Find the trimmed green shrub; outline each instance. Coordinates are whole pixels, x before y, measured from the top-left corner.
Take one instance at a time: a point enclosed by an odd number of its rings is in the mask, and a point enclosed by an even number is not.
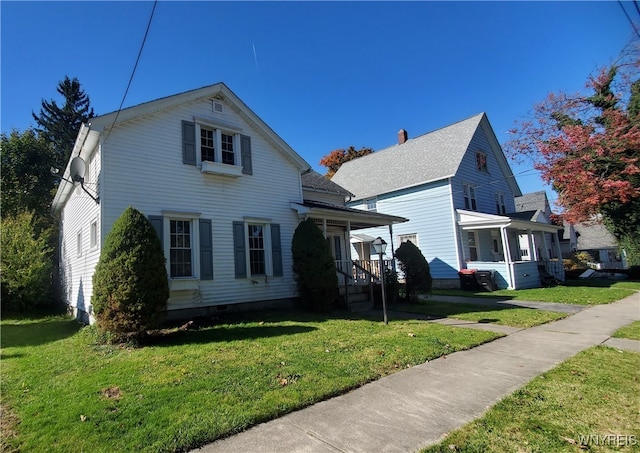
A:
[[[431,292],[432,286],[432,280],[429,265],[418,247],[414,245],[410,240],[402,243],[399,248],[395,251],[395,256],[398,260],[400,264],[400,268],[404,275],[405,281],[405,291],[407,300],[414,301],[418,292]]]
[[[1,223],[1,254],[0,267],[2,306],[2,310],[24,311],[42,308],[52,305],[52,249],[49,245],[51,233],[48,229],[43,230],[35,227],[33,212],[22,212],[15,215],[3,216]]]
[[[328,244],[320,230],[310,218],[299,224],[294,233],[292,244],[293,266],[298,289],[304,307],[312,311],[327,312],[333,309],[338,295],[338,281],[335,262]]]
[[[161,243],[154,228],[145,216],[130,206],[115,222],[105,241],[97,267],[93,277],[93,287],[92,304],[98,327],[103,332],[108,332],[117,341],[139,341],[144,337],[147,331],[158,326],[166,309],[169,296],[169,288],[164,256]]]

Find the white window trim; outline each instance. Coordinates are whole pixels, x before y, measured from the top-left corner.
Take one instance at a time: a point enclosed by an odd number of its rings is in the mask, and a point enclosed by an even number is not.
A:
[[[242,129],[220,123],[208,121],[201,118],[195,118],[196,136],[196,165],[199,166],[202,172],[237,177],[242,176],[241,136]],[[214,134],[214,161],[202,161],[201,138],[201,128],[213,130]],[[222,163],[222,133],[233,136],[234,161],[234,165]]]
[[[200,213],[173,211],[162,211],[163,217],[163,248],[166,258],[166,267],[167,275],[171,284],[171,289],[190,289],[188,288],[177,288],[180,282],[195,282],[200,280],[200,252],[199,223]],[[192,272],[192,276],[176,277],[171,277],[171,233],[170,222],[173,220],[186,220],[190,221],[191,235],[191,246]]]
[[[99,242],[100,242],[98,236],[98,223],[97,218],[91,222],[89,227],[90,241],[90,250],[92,250],[98,248]]]
[[[463,183],[463,199],[469,199],[469,204],[468,208],[465,202],[465,209],[471,211],[478,211],[478,204],[476,196],[476,189],[474,185],[469,183]],[[474,206],[475,203],[475,208]]]
[[[467,257],[469,261],[479,261],[480,259],[481,254],[479,240],[478,235],[476,231],[467,231],[467,247],[469,251],[469,256]],[[476,251],[476,260],[472,260],[471,255],[471,250],[472,246],[470,244],[469,239],[470,235],[473,235],[475,244],[473,247]]]
[[[409,240],[417,247],[419,247],[418,240],[418,234],[416,233],[413,233],[409,234],[399,234],[397,240],[398,240],[398,244],[401,244]],[[411,236],[415,238],[415,241],[411,240]]]
[[[82,230],[81,229],[77,232],[76,239],[76,254],[77,258],[82,256],[83,242],[82,234]]]
[[[273,276],[272,244],[271,241],[271,219],[251,218],[244,218],[244,233],[246,264],[246,274],[248,278],[269,277]],[[265,274],[256,275],[252,275],[251,270],[251,261],[249,242],[249,225],[263,225],[264,244]]]

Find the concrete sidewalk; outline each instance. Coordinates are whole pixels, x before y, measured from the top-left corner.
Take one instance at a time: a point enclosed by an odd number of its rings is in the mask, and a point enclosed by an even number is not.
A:
[[[447,433],[482,415],[489,407],[538,375],[587,348],[609,341],[615,348],[615,341],[608,340],[615,330],[640,318],[640,292],[613,304],[590,307],[559,321],[515,332],[494,341],[466,351],[457,352],[380,379],[344,395],[322,402],[272,421],[257,426],[237,435],[210,444],[196,451],[203,453],[225,452],[412,452],[437,442]],[[624,346],[640,352],[640,342],[623,342]]]

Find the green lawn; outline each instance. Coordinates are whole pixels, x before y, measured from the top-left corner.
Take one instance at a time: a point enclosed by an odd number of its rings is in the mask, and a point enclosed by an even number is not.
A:
[[[607,304],[621,299],[640,291],[640,281],[617,281],[602,279],[585,279],[583,280],[570,280],[561,285],[555,287],[514,290],[499,290],[491,292],[474,292],[458,290],[433,290],[435,300],[437,295],[446,295],[497,298],[505,300],[522,300],[586,305]]]
[[[621,352],[615,349],[599,346],[584,351],[550,371],[541,375],[494,406],[484,416],[453,432],[438,445],[425,449],[423,453],[447,452],[581,452],[640,451],[640,354],[631,352]]]
[[[444,317],[453,318],[483,323],[488,323],[512,326],[517,327],[531,327],[566,317],[568,313],[563,313],[516,307],[490,307],[478,305],[440,302],[428,300],[415,304],[398,304],[392,306],[393,310],[424,314],[433,317]]]
[[[640,341],[640,321],[634,321],[634,322],[617,330],[613,335],[613,337],[631,339]]]
[[[386,326],[377,319],[326,317],[285,313],[262,313],[261,317],[247,318],[196,330],[168,332],[153,344],[139,349],[115,346],[98,346],[95,342],[95,332],[63,317],[36,319],[2,319],[2,366],[0,370],[1,386],[3,451],[111,452],[116,451],[184,451],[296,409],[347,391],[377,378],[457,350],[469,348],[501,336],[493,332],[444,326],[422,321],[392,321]]]

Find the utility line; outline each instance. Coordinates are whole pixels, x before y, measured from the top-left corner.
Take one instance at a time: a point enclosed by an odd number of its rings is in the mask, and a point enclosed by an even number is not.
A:
[[[157,0],[154,0],[154,2],[143,39],[131,74],[124,94],[119,107],[116,113],[116,115],[110,127],[104,142],[106,142],[117,120],[126,98],[134,77],[138,64],[140,60],[143,49],[145,45],[152,21],[157,4]]]
[[[629,22],[633,28],[636,34],[640,37],[640,33],[636,27],[634,23],[625,9],[623,5],[621,0],[617,0],[620,7],[623,11]],[[638,5],[634,2],[636,9],[638,9]]]

